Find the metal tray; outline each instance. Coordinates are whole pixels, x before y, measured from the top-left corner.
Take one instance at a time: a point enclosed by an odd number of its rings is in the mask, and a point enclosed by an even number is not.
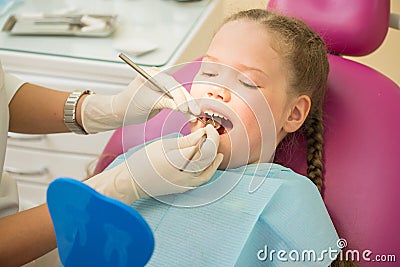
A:
[[[71,36],[103,37],[109,36],[113,32],[114,32],[117,26],[117,16],[115,15],[78,14],[76,15],[49,15],[25,16],[11,15],[5,23],[2,29],[3,32],[7,32],[12,35],[48,35]]]

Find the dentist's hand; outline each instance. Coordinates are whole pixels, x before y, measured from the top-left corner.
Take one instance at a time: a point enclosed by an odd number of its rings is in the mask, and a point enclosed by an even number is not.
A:
[[[222,161],[224,155],[216,153],[219,145],[219,136],[216,130],[210,125],[187,136],[177,138],[165,139],[161,139],[147,145],[137,151],[127,158],[126,161],[116,166],[85,181],[86,184],[103,194],[117,199],[129,205],[138,199],[150,196],[158,196],[184,192],[194,188],[208,181],[212,176]],[[199,151],[193,159],[183,171],[180,170],[197,146],[203,135],[207,136]]]
[[[172,99],[162,92],[159,91],[141,76],[139,75],[131,82],[125,90],[115,95],[101,95],[95,94],[87,96],[83,101],[81,109],[81,113],[83,128],[89,133],[94,133],[116,129],[128,124],[142,123],[153,117],[164,108],[178,110],[184,113],[192,113],[196,115],[200,114],[200,109],[185,88],[181,85],[172,77],[159,71],[155,68],[145,70],[170,92],[174,99]]]

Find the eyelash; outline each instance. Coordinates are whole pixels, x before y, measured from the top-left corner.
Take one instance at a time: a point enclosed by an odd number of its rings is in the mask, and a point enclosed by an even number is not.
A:
[[[245,86],[246,87],[253,89],[258,89],[262,87],[255,85],[246,83],[246,82],[239,80],[241,84]],[[214,77],[218,76],[218,74],[212,73],[202,72],[202,75],[208,77]]]
[[[242,84],[243,85],[249,88],[256,89],[262,88],[261,87],[256,85],[250,84],[247,83],[240,80],[240,81]]]
[[[208,77],[215,77],[218,75],[213,73],[202,72],[202,75]]]

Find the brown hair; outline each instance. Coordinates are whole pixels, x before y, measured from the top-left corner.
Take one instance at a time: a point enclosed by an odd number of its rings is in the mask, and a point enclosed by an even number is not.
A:
[[[307,137],[307,161],[308,165],[307,174],[310,179],[314,182],[320,191],[322,190],[322,174],[323,170],[322,159],[323,135],[322,116],[322,107],[329,70],[329,66],[326,47],[322,39],[304,23],[297,19],[277,14],[266,10],[258,9],[252,9],[237,13],[228,18],[225,22],[243,20],[253,21],[265,26],[267,31],[272,35],[272,48],[280,53],[288,69],[289,84],[288,93],[294,95],[308,95],[311,99],[311,107],[310,112],[303,126],[305,132]]]
[[[288,93],[296,96],[303,95],[308,95],[312,102],[309,114],[304,123],[301,129],[305,132],[307,139],[307,174],[322,194],[323,187],[323,137],[322,112],[329,70],[329,65],[327,55],[327,50],[324,42],[317,33],[312,30],[303,22],[295,18],[281,15],[262,9],[252,9],[237,13],[228,18],[225,22],[242,20],[253,21],[265,26],[266,29],[272,37],[271,45],[273,49],[279,52],[288,68]],[[355,266],[354,263],[335,260],[331,266]]]

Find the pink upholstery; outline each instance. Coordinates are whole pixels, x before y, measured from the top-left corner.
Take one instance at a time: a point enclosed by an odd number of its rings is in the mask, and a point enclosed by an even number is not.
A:
[[[267,8],[295,17],[300,18],[308,24],[312,28],[320,34],[327,44],[328,49],[336,54],[356,56],[360,56],[369,54],[380,46],[387,33],[389,23],[390,9],[390,0],[304,0],[297,1],[289,0],[270,0]]]
[[[324,199],[340,237],[347,239],[348,249],[357,250],[361,253],[367,249],[372,251],[371,259],[380,254],[395,254],[399,260],[400,234],[400,217],[398,213],[398,197],[400,193],[400,168],[399,159],[400,143],[399,139],[400,125],[400,88],[391,80],[374,70],[358,63],[330,54],[330,72],[324,109],[325,143],[325,164]],[[387,31],[390,1],[382,0],[304,0],[300,1],[280,0],[270,0],[268,8],[303,19],[312,27],[322,35],[332,53],[348,55],[365,55],[379,47]],[[292,153],[283,153],[283,149],[277,151],[276,160],[302,174],[306,173],[305,147],[304,138],[300,138],[301,142],[292,148]],[[398,263],[366,262],[362,260],[355,263],[359,266],[398,266]]]
[[[367,249],[372,251],[371,259],[380,254],[395,254],[399,261],[400,233],[399,228],[400,220],[397,196],[400,195],[400,168],[399,159],[400,143],[399,139],[400,127],[400,88],[385,76],[370,68],[350,60],[331,54],[329,58],[331,68],[324,110],[325,142],[325,164],[324,199],[340,237],[347,240],[348,248],[362,252]],[[390,0],[270,0],[268,8],[304,19],[309,25],[322,35],[332,53],[344,55],[366,55],[379,47],[387,32]],[[276,161],[301,173],[306,174],[305,137],[299,136],[299,141],[288,150],[277,149]],[[118,155],[122,153],[121,136],[123,132],[131,138],[129,146],[143,143],[143,134],[136,138],[143,130],[143,125],[136,125],[117,130],[103,152]],[[146,140],[160,135],[160,126],[168,112],[165,111],[150,121],[146,127],[153,132],[146,134]],[[181,82],[191,81],[196,72],[197,62],[175,73],[175,78]],[[396,263],[366,262],[355,262],[360,266],[396,266]],[[95,171],[101,171],[111,161],[102,160]],[[287,148],[288,144],[281,145]]]
[[[331,69],[325,103],[324,118],[325,133],[324,138],[325,148],[324,200],[340,237],[347,239],[349,249],[361,251],[368,249],[375,254],[396,254],[399,259],[400,235],[399,229],[400,219],[398,213],[398,197],[400,193],[400,183],[399,176],[400,170],[399,159],[400,143],[398,139],[400,128],[400,88],[384,76],[372,69],[352,61],[335,56],[329,56]],[[277,150],[276,161],[302,174],[306,174],[305,145],[304,138],[300,138],[299,144],[291,148],[291,153],[285,153],[281,150]],[[369,262],[371,263],[359,262],[357,266],[397,266],[396,264]]]

